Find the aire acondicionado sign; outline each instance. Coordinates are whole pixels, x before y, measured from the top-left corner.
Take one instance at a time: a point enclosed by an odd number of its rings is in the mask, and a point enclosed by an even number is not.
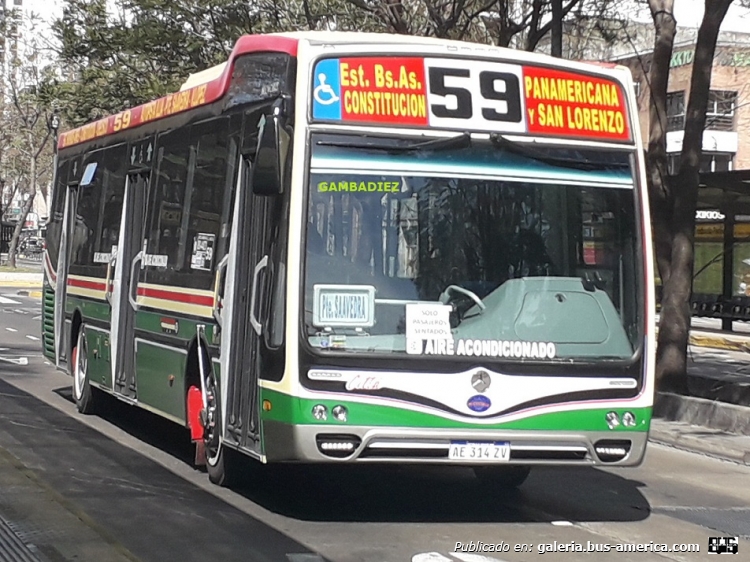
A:
[[[620,84],[608,78],[546,68],[482,60],[410,57],[351,57],[319,60],[314,69],[312,115],[313,121],[345,122],[349,123],[428,127],[491,132],[545,135],[603,140],[628,141],[632,139],[624,92]]]

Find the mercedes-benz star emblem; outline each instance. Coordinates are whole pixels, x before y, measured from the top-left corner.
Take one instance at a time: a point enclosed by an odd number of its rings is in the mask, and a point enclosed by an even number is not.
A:
[[[472,376],[471,382],[472,386],[476,391],[484,393],[490,385],[491,381],[489,374],[483,371],[480,371]]]

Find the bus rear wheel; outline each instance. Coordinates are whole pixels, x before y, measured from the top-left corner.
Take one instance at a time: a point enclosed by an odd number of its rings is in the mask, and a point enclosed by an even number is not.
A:
[[[473,469],[476,477],[483,483],[496,487],[507,488],[514,488],[518,487],[524,483],[530,473],[531,467],[520,465],[512,465],[510,466],[478,466]]]
[[[85,333],[85,325],[81,325],[78,335],[76,344],[71,353],[71,361],[73,369],[73,378],[72,387],[73,395],[78,411],[83,414],[91,414],[95,413],[97,406],[97,392],[90,386],[88,374],[88,364],[87,343]]]

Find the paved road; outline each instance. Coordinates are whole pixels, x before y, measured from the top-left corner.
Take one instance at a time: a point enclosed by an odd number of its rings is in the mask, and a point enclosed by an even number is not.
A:
[[[600,470],[586,468],[538,469],[518,492],[502,492],[483,487],[468,470],[402,469],[389,471],[325,469],[304,473],[289,470],[280,474],[248,465],[248,482],[234,491],[210,486],[204,473],[191,467],[191,453],[184,430],[115,401],[105,417],[78,416],[70,399],[69,378],[46,364],[39,350],[39,301],[0,292],[0,358],[0,467],[4,456],[50,489],[49,502],[63,506],[123,560],[154,562],[226,561],[335,562],[474,562],[551,560],[570,561],[705,561],[709,536],[740,535],[740,558],[750,553],[750,468],[656,445],[649,448],[644,465],[636,469]],[[51,561],[114,561],[100,555],[72,554],[63,522],[50,521],[23,534],[24,521],[9,494],[0,494],[0,521],[14,522],[17,536],[31,537]],[[700,553],[615,552],[616,545],[625,543],[653,544],[698,544]],[[472,543],[508,544],[510,552],[478,555],[454,551],[457,542]],[[564,552],[540,554],[538,545],[561,548],[611,546],[609,554]],[[530,545],[532,553],[514,552],[514,546]]]

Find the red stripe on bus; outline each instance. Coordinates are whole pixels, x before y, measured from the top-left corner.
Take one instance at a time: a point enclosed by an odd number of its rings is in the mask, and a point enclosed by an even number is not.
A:
[[[106,286],[104,282],[84,280],[79,279],[69,278],[67,284],[69,286],[77,287],[87,289],[101,291],[105,291]]]
[[[211,307],[215,304],[212,296],[197,295],[193,294],[174,291],[139,287],[137,292],[139,296],[176,302]]]
[[[220,76],[209,82],[201,84],[182,92],[176,92],[133,108],[127,109],[117,114],[112,115],[60,134],[57,148],[62,149],[128,129],[132,128],[211,103],[223,97],[227,92],[237,57],[246,54],[260,52],[279,52],[297,56],[298,39],[281,35],[276,36],[262,35],[246,35],[239,38],[228,58],[226,66]],[[147,116],[144,120],[144,110],[147,106],[151,114],[154,107],[159,107],[159,117]],[[180,109],[164,112],[164,107],[176,105]],[[190,99],[185,100],[182,95]]]

